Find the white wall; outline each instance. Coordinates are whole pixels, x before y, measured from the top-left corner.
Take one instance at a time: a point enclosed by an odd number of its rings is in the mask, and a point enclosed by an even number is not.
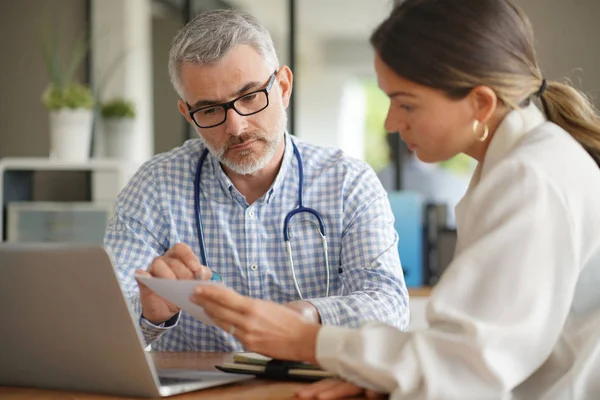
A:
[[[294,85],[296,89],[297,114],[295,135],[315,144],[340,148],[353,157],[364,159],[364,127],[366,115],[365,97],[357,78],[374,75],[372,63],[372,52],[367,43],[356,42],[357,47],[333,50],[328,42],[318,38],[313,38],[313,45],[309,47],[305,41],[295,71],[298,83]]]
[[[41,102],[41,95],[49,83],[49,79],[42,54],[42,41],[49,38],[44,36],[44,29],[51,28],[58,30],[63,49],[68,50],[75,39],[83,37],[87,30],[85,0],[54,0],[50,2],[43,0],[22,0],[18,1],[0,1],[0,157],[49,157],[49,131],[48,112]],[[83,66],[76,74],[76,78],[83,82],[85,78]]]
[[[172,41],[178,30],[183,25],[183,16],[171,10],[160,9],[153,12],[152,25],[153,92],[154,122],[154,153],[162,153],[181,145],[188,132],[188,123],[179,112],[177,104],[179,98],[170,81],[168,70],[168,55]]]
[[[575,86],[593,96],[596,107],[600,107],[600,100],[597,96],[600,92],[600,53],[597,42],[600,35],[600,0],[516,0],[528,15],[533,26],[538,58],[543,72],[547,79],[562,80],[566,77],[572,80]]]
[[[138,164],[152,157],[154,146],[153,117],[151,31],[151,0],[92,0],[93,53],[94,75],[96,84],[103,84],[101,95],[104,101],[119,97],[133,101],[136,107],[136,118],[134,127],[135,145],[132,154],[132,164]],[[103,156],[103,136],[100,128],[96,156]]]
[[[377,23],[384,18],[390,8],[390,2],[386,0],[375,0],[370,2],[334,0],[325,3],[311,0],[307,2],[298,2],[298,47],[297,64],[294,72],[297,78],[296,135],[315,144],[340,148],[353,157],[364,159],[364,126],[366,114],[364,96],[356,78],[375,76],[372,63],[373,53],[368,41],[369,34]],[[340,8],[346,9],[348,13],[339,13]]]

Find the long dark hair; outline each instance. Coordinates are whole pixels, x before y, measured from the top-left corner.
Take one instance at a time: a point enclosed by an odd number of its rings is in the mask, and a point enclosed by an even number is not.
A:
[[[443,91],[450,98],[463,98],[475,87],[481,85],[492,88],[502,103],[514,110],[527,104],[538,95],[548,119],[569,132],[600,164],[600,120],[596,110],[585,95],[569,85],[553,81],[545,81],[538,65],[534,48],[533,31],[529,20],[522,10],[509,0],[398,0],[390,16],[373,32],[371,43],[382,60],[400,76],[416,83]]]

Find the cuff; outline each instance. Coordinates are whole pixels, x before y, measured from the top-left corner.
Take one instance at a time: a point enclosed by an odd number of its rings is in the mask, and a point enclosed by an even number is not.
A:
[[[321,325],[341,325],[340,320],[340,312],[331,300],[330,298],[317,298],[313,299],[305,299],[306,302],[310,303],[315,306],[319,314],[320,320]]]
[[[338,360],[346,340],[347,336],[352,334],[356,330],[343,327],[328,325],[323,325],[318,333],[316,348],[316,358],[319,365],[324,369],[339,375],[339,364]]]
[[[168,320],[158,325],[156,325],[141,316],[139,324],[145,340],[147,344],[150,344],[156,340],[164,333],[176,326],[179,320],[181,312],[179,312],[172,317]]]

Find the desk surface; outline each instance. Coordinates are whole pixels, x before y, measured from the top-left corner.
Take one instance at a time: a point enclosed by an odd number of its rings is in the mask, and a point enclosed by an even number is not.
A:
[[[431,287],[411,287],[409,288],[408,289],[409,297],[427,297],[429,296],[432,289]]]
[[[165,398],[176,400],[208,399],[223,400],[243,399],[250,400],[265,400],[292,399],[296,390],[306,385],[306,383],[282,382],[254,379],[232,384]],[[213,366],[226,362],[230,362],[232,358],[230,353],[156,352],[153,357],[158,369],[191,369],[211,371],[216,370]],[[0,398],[4,400],[58,400],[62,399],[75,400],[85,400],[134,399],[129,397],[99,395],[76,392],[36,389],[9,387],[0,387]]]

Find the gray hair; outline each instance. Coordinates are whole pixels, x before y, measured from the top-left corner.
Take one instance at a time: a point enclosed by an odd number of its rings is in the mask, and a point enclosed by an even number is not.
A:
[[[198,15],[183,27],[179,31],[175,37],[169,55],[169,73],[173,86],[181,98],[182,90],[180,84],[180,76],[181,68],[184,63],[203,64],[210,64],[218,62],[231,50],[240,45],[248,45],[255,49],[273,72],[279,68],[279,63],[272,39],[267,29],[263,26],[251,15],[240,11],[220,9],[204,12]]]

